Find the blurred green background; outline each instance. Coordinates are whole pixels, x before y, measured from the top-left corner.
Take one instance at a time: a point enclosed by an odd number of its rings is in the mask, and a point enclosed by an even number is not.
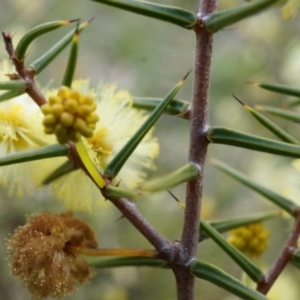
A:
[[[91,78],[93,85],[100,81],[116,83],[120,89],[127,89],[134,96],[163,97],[176,82],[193,67],[195,40],[193,32],[175,26],[89,1],[76,0],[58,1],[0,0],[1,5],[0,16],[1,31],[9,31],[14,37],[15,44],[32,26],[54,20],[80,18],[84,20],[95,17],[93,21],[80,37],[80,50],[76,78]],[[210,99],[210,125],[221,125],[251,133],[274,138],[271,134],[253,119],[231,95],[235,95],[248,104],[262,104],[279,105],[289,99],[245,84],[246,81],[278,82],[290,85],[299,85],[300,56],[299,20],[282,20],[279,5],[266,12],[234,25],[216,34],[215,38]],[[172,300],[176,298],[175,286],[172,271],[144,268],[121,268],[119,269],[98,271],[90,283],[79,289],[78,294],[65,299],[109,300],[150,299]],[[207,156],[217,158],[237,168],[278,193],[289,193],[295,201],[299,197],[298,188],[300,175],[290,167],[291,159],[219,145],[211,145]],[[0,273],[0,300],[24,300],[30,297],[19,280],[11,275],[6,258],[5,238],[19,225],[24,224],[25,216],[38,211],[60,212],[66,209],[59,201],[43,194],[27,199],[8,199],[5,191],[1,191],[0,212]],[[265,200],[214,169],[207,163],[205,171],[205,194],[203,208],[203,217],[209,219],[225,218],[276,208]],[[172,171],[186,163],[188,155],[189,125],[187,121],[164,115],[157,124],[155,133],[160,139],[161,153],[157,161],[157,169],[148,176],[153,177]],[[90,223],[96,232],[102,247],[131,247],[150,248],[148,242],[124,219],[117,221],[121,214],[111,206],[102,210],[77,214]],[[138,206],[147,219],[162,233],[172,240],[180,238],[183,212],[165,191],[138,201]],[[291,226],[289,220],[275,220],[265,223],[271,232],[269,249],[258,261],[259,266],[267,269],[276,256]],[[300,298],[299,271],[289,266],[274,287],[272,299],[284,299],[291,300]],[[241,279],[241,272],[234,262],[209,240],[199,246],[199,257],[220,267]],[[37,78],[41,86],[49,85],[56,87],[60,84],[66,65],[68,50],[66,50]],[[41,37],[31,45],[26,61],[29,63],[47,50],[70,29],[72,25]],[[197,285],[198,300],[237,299],[209,283],[198,280]],[[182,7],[195,12],[198,8],[198,0],[163,0],[155,2]],[[270,118],[300,139],[299,125],[270,117]],[[177,97],[190,101],[192,92],[192,75],[191,75]],[[236,0],[219,0],[219,9],[228,8],[244,2]],[[185,187],[181,185],[171,190],[176,196],[184,201]],[[0,59],[8,58],[2,42]]]

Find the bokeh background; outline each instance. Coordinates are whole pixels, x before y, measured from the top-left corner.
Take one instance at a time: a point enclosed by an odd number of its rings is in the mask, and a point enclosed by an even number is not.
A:
[[[76,77],[81,78],[89,77],[94,85],[100,80],[115,83],[121,89],[125,89],[135,96],[163,97],[174,84],[189,70],[193,68],[195,41],[193,32],[175,26],[89,1],[75,0],[59,1],[0,0],[0,28],[13,34],[15,43],[32,27],[48,21],[78,18],[85,20],[95,17],[93,21],[80,37],[80,49]],[[220,125],[267,137],[274,137],[254,120],[230,94],[235,95],[248,104],[262,104],[279,105],[290,99],[245,84],[246,81],[276,82],[295,86],[299,86],[300,55],[299,20],[282,20],[279,6],[221,31],[215,37],[210,98],[210,125]],[[110,300],[146,300],[155,299],[170,300],[176,298],[173,274],[165,269],[129,268],[95,271],[96,275],[90,283],[79,289],[78,294],[65,299]],[[211,145],[207,156],[219,159],[237,168],[278,193],[289,194],[295,201],[299,200],[298,190],[300,175],[291,166],[292,159],[219,145]],[[0,190],[0,300],[23,300],[31,298],[19,280],[11,275],[6,257],[5,240],[17,226],[24,223],[25,216],[40,211],[62,212],[66,209],[60,202],[44,194],[33,195],[30,199],[6,198],[6,190]],[[205,169],[205,194],[203,208],[203,217],[209,220],[238,216],[252,212],[259,212],[276,208],[265,200],[213,168],[208,162]],[[149,174],[150,178],[172,171],[186,163],[188,154],[189,123],[176,117],[164,116],[157,123],[155,133],[160,141],[161,153],[156,163],[158,168]],[[124,219],[117,221],[121,214],[111,205],[102,210],[76,214],[89,222],[96,232],[101,247],[131,247],[150,248],[148,242]],[[183,212],[165,191],[140,200],[138,206],[147,219],[162,233],[172,240],[180,237],[183,218]],[[269,249],[257,262],[262,267],[267,269],[275,258],[290,229],[291,221],[284,219],[265,222],[271,232]],[[299,281],[300,272],[290,265],[283,273],[271,292],[270,299],[300,299]],[[238,278],[242,276],[240,269],[212,241],[204,241],[199,248],[199,257],[224,269]],[[60,84],[66,65],[68,50],[65,50],[38,78],[39,84],[56,87]],[[43,36],[33,43],[26,59],[29,63],[46,51],[69,30],[70,26]],[[237,299],[225,291],[199,279],[197,283],[198,300]],[[162,4],[179,6],[195,12],[198,8],[198,0],[160,0]],[[300,138],[299,125],[270,117],[296,137]],[[192,77],[191,75],[177,97],[190,101],[192,92]],[[219,9],[228,8],[244,2],[236,0],[219,0]],[[185,186],[181,185],[171,190],[176,196],[184,201]],[[0,47],[0,60],[7,58],[3,43]]]

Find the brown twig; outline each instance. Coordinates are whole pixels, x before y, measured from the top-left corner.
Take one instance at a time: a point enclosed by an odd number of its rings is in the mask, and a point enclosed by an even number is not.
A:
[[[195,61],[194,78],[193,97],[189,114],[189,118],[191,123],[190,140],[189,161],[199,165],[203,172],[206,155],[208,143],[206,136],[206,132],[208,125],[208,98],[210,79],[210,74],[213,40],[213,34],[206,30],[204,23],[204,19],[216,9],[216,0],[203,0],[201,3],[198,16],[198,22],[194,28],[196,35],[196,50]],[[186,196],[186,205],[184,221],[184,226],[181,238],[180,250],[180,254],[177,262],[180,267],[173,268],[177,281],[178,300],[191,300],[195,299],[195,279],[190,273],[187,267],[191,261],[196,258],[199,238],[199,227],[201,204],[203,184],[203,175],[202,171],[196,179],[187,183]]]
[[[295,222],[293,228],[288,237],[286,241],[277,258],[267,274],[263,278],[257,285],[257,290],[263,294],[267,294],[267,293],[286,266],[292,258],[293,253],[297,247],[297,243],[300,233],[300,208],[294,212]]]
[[[40,106],[46,103],[46,99],[37,87],[34,80],[35,73],[32,69],[27,69],[24,63],[24,61],[21,61],[16,58],[15,52],[12,41],[12,37],[9,33],[5,32],[2,32],[3,40],[4,38],[5,47],[10,59],[14,65],[17,72],[18,73],[18,77],[23,79],[26,83],[27,86],[26,93]]]

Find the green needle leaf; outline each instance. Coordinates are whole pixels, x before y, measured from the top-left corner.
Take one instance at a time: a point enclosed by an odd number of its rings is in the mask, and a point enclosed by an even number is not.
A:
[[[199,172],[199,170],[196,165],[192,164],[193,163],[189,163],[184,166],[169,174],[159,178],[146,182],[139,187],[140,190],[143,191],[151,192],[169,189],[182,183],[190,181],[194,179],[198,176]]]
[[[75,167],[71,161],[69,160],[68,160],[65,162],[55,170],[43,180],[42,184],[46,185],[49,184],[55,180],[69,173],[78,169],[78,167]]]
[[[283,94],[291,96],[300,97],[300,89],[298,88],[288,86],[279,84],[264,83],[250,82],[246,82],[251,85],[260,87],[267,90],[275,92],[281,94]]]
[[[210,264],[198,260],[191,263],[190,268],[191,273],[197,277],[205,280],[210,282],[243,299],[248,300],[268,300],[264,295],[248,287],[241,282],[222,270]]]
[[[230,9],[213,13],[206,18],[205,23],[207,29],[213,32],[215,32],[223,28],[233,24],[255,14],[263,10],[269,6],[279,1],[280,0],[254,0]]]
[[[253,135],[248,134],[230,129],[222,127],[211,127],[207,132],[207,137],[210,142],[218,144],[222,144],[234,146],[268,153],[281,155],[283,156],[300,158],[300,146],[282,142]]]
[[[292,258],[291,263],[299,269],[300,269],[300,249],[296,249],[293,254]]]
[[[107,258],[96,257],[84,256],[85,260],[93,267],[98,268],[104,268],[123,267],[132,266],[139,267],[143,267],[147,266],[150,267],[156,267],[154,268],[160,267],[167,268],[168,266],[166,262],[160,259],[151,258],[145,257],[121,257],[111,258],[107,259]]]
[[[229,243],[226,240],[222,235],[207,222],[202,219],[200,222],[200,228],[213,240],[233,259],[254,282],[258,282],[264,275],[262,271],[255,266],[248,258],[237,249]]]
[[[300,122],[300,114],[297,112],[291,111],[284,109],[276,108],[278,107],[266,106],[256,105],[255,107],[257,110],[266,112],[279,117],[289,120],[293,121]]]
[[[24,90],[25,91],[27,87],[26,84],[27,83],[23,80],[12,80],[8,81],[0,81],[0,90],[7,90],[20,92],[20,90]]]
[[[115,199],[120,198],[133,199],[137,198],[139,195],[139,193],[125,189],[117,187],[110,185],[108,185],[105,189],[105,196],[109,199]]]
[[[162,114],[163,112],[175,96],[183,84],[188,74],[169,92],[169,93],[166,97],[156,108],[150,115],[146,121],[141,126],[138,130],[113,159],[108,165],[104,172],[104,175],[110,178],[115,178],[132,153],[136,148],[151,128]]]
[[[93,1],[112,6],[132,12],[164,21],[169,22],[187,29],[191,29],[197,21],[197,16],[193,12],[182,9],[183,8],[162,5],[145,1],[127,0],[91,0]]]
[[[60,21],[62,20],[58,21],[55,21],[42,24],[37,26],[33,28],[23,36],[23,37],[19,42],[17,46],[15,51],[16,53],[16,58],[19,60],[23,60],[26,54],[26,52],[28,48],[32,41],[36,39],[38,37],[48,32],[52,31],[61,27],[69,24],[77,20],[66,20]]]
[[[78,28],[77,28],[73,36],[71,49],[69,57],[68,62],[64,76],[62,83],[62,85],[69,87],[71,87],[75,72],[77,62],[78,52],[78,43],[79,35]]]
[[[173,99],[166,109],[165,109],[164,113],[172,115],[178,115],[179,117],[186,118],[185,112],[186,113],[187,112],[190,105],[190,103],[186,101],[183,100]],[[163,99],[157,98],[136,97],[134,97],[133,100],[133,106],[140,109],[153,110],[155,109],[157,105],[163,101]]]
[[[214,159],[210,161],[212,165],[213,165],[228,175],[247,186],[248,187],[265,197],[273,203],[279,207],[280,207],[291,215],[293,216],[294,212],[298,207],[295,203],[288,199],[262,186],[243,174],[223,163]]]
[[[0,95],[0,102],[5,101],[10,99],[21,95],[24,94],[25,91],[16,91],[12,90],[12,91],[5,92]]]
[[[265,221],[269,219],[281,216],[281,211],[270,211],[272,212],[267,212],[250,215],[223,220],[211,221],[208,222],[212,227],[220,233],[228,232],[229,231],[243,226],[260,222]],[[199,229],[200,231],[200,238],[199,242],[208,238],[209,237],[202,228],[200,223]]]
[[[260,113],[244,103],[234,96],[233,96],[236,100],[240,102],[246,110],[252,114],[260,123],[274,134],[279,138],[285,142],[295,144],[299,144],[299,141],[287,133],[279,127],[274,123]]]
[[[64,48],[69,44],[70,44],[73,39],[74,35],[74,33],[78,30],[79,34],[82,31],[89,25],[90,21],[86,21],[86,22],[80,24],[80,25],[77,29],[73,30],[70,32],[56,44],[45,53],[39,58],[30,65],[30,66],[35,72],[35,74],[38,74],[53,61]]]
[[[0,158],[0,166],[4,166],[19,163],[43,159],[63,156],[67,156],[69,151],[69,149],[66,145],[56,144],[40,148],[11,154],[5,155],[6,156]]]
[[[96,166],[90,157],[84,144],[81,138],[80,140],[75,143],[75,146],[78,154],[84,165],[96,184],[100,188],[104,188],[106,185],[106,183],[104,179],[100,173],[99,172]]]

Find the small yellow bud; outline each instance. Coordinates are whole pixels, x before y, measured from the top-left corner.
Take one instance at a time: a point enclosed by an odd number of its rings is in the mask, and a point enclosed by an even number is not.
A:
[[[60,117],[60,116],[63,112],[64,111],[64,107],[63,105],[59,103],[55,103],[52,107],[51,106],[53,115],[57,116],[55,117]]]
[[[48,101],[50,105],[52,105],[56,103],[60,103],[60,98],[57,96],[50,96]]]
[[[72,99],[67,99],[64,104],[66,111],[71,112],[69,113],[74,114],[76,113],[78,108],[78,104],[76,100]]]
[[[43,121],[43,124],[47,127],[52,127],[57,123],[57,119],[53,114],[49,114],[47,115],[46,115]]]
[[[91,123],[96,124],[99,120],[99,118],[96,113],[91,113],[89,117],[86,118],[86,122],[89,124]]]
[[[50,105],[47,103],[45,105],[44,103],[41,107],[41,109],[44,115],[46,115],[52,113],[52,109]]]
[[[78,114],[82,117],[87,117],[93,110],[94,109],[90,106],[86,105],[83,105],[79,106],[77,110]]]
[[[70,89],[67,87],[66,86],[62,86],[58,91],[58,96],[59,98],[63,98],[66,99],[70,97]]]
[[[60,122],[62,126],[67,127],[71,127],[73,123],[75,118],[74,117],[73,115],[67,112],[63,112],[60,117]]]

